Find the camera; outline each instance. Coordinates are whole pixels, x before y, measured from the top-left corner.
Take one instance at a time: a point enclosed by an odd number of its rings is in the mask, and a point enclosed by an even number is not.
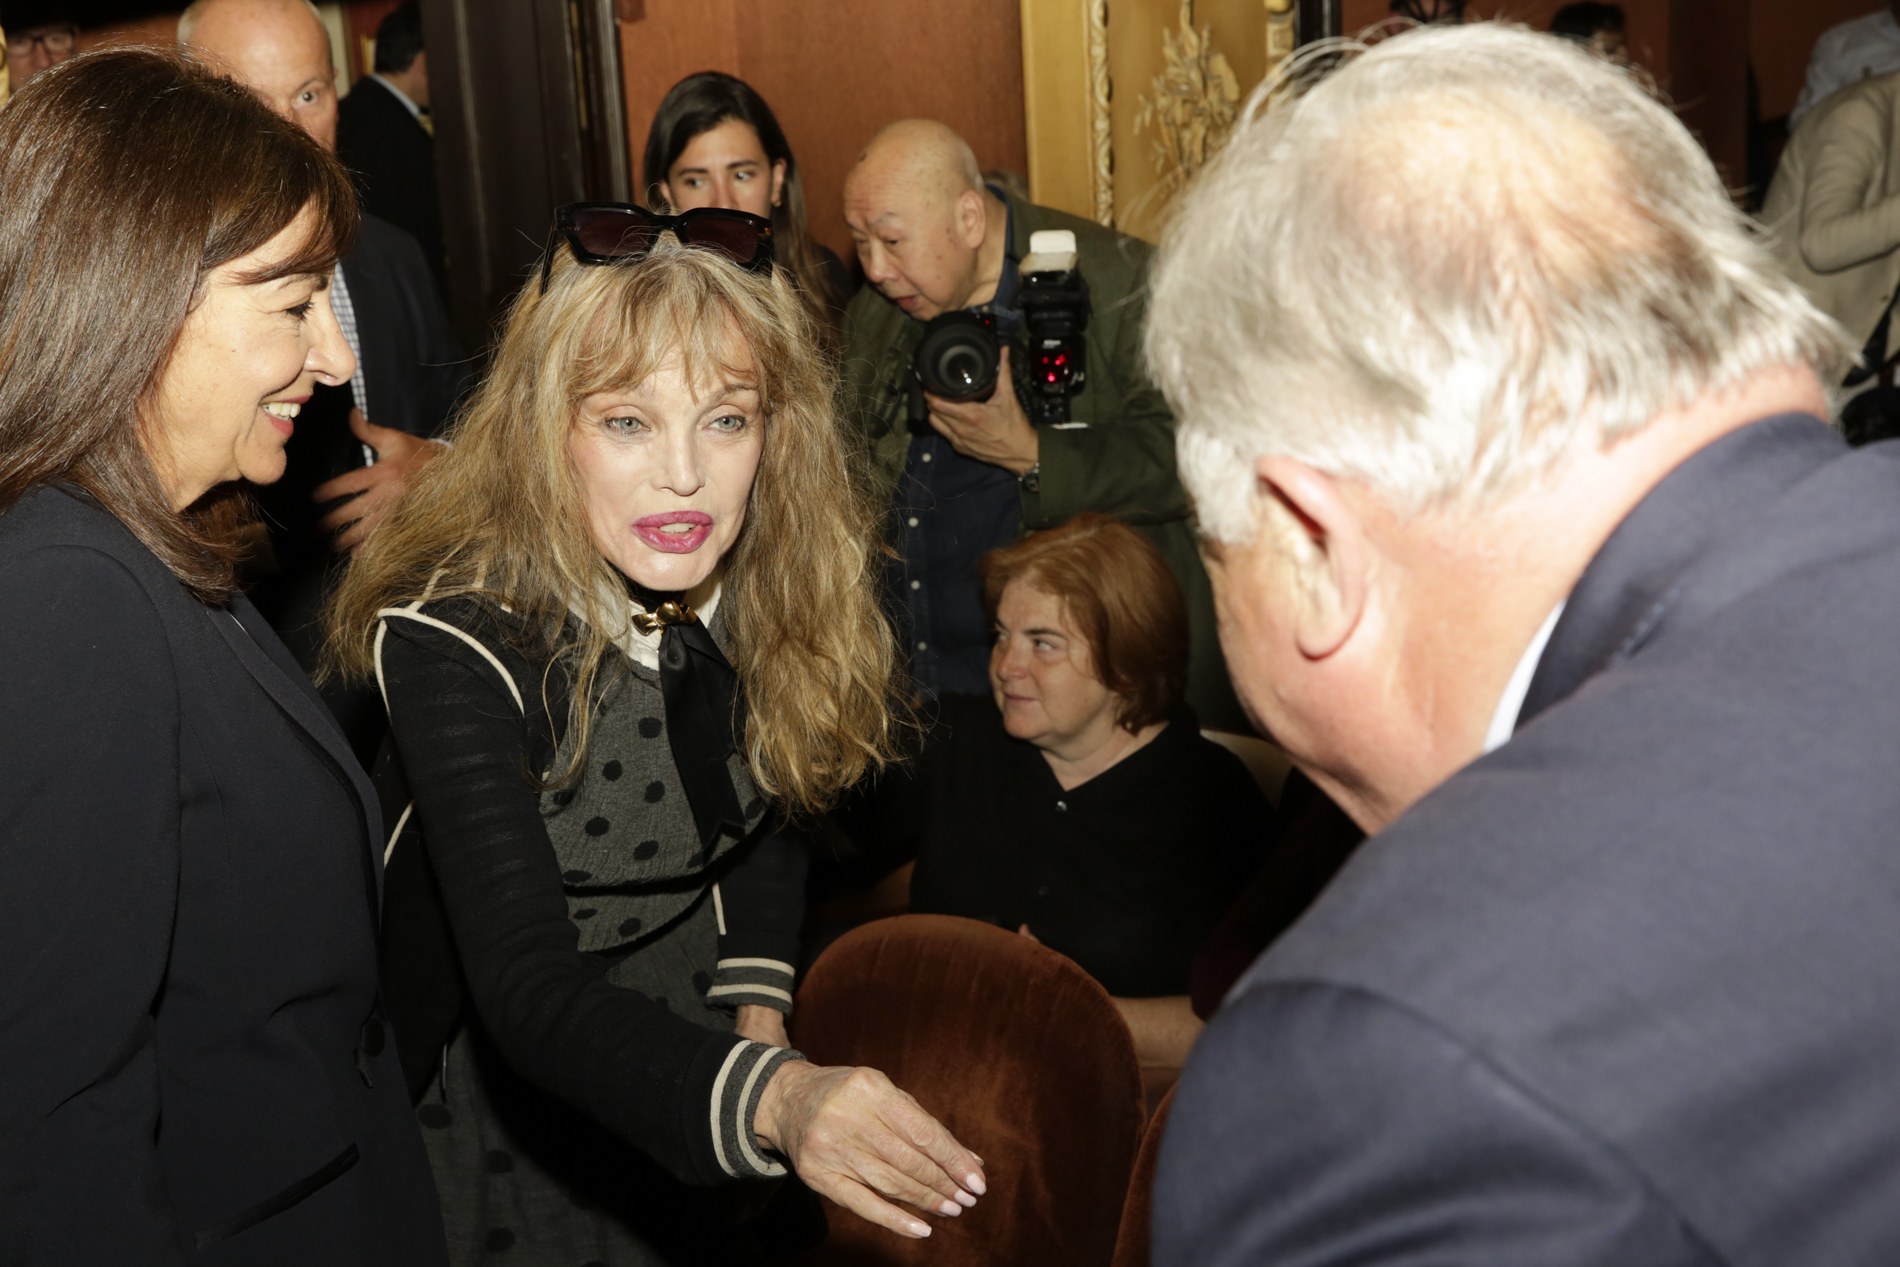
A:
[[[1077,246],[1072,230],[1046,230],[1031,234],[1031,252],[1020,264],[1022,287],[1018,298],[1025,320],[1027,390],[1018,382],[1018,395],[1033,426],[1069,421],[1069,399],[1086,385],[1086,331],[1091,312],[1089,289],[1077,266]]]
[[[999,371],[999,344],[992,315],[965,310],[942,313],[927,324],[913,359],[914,377],[925,392],[952,401],[988,400],[993,394]]]
[[[1078,270],[1075,235],[1066,229],[1032,233],[1030,252],[1018,266],[1022,284],[1017,297],[1024,316],[1024,344],[1012,357],[1012,384],[1031,425],[1068,421],[1070,399],[1086,382],[1086,329],[1091,310],[1087,283]],[[924,393],[953,401],[987,401],[994,393],[999,372],[1001,344],[992,314],[961,310],[941,314],[927,324],[912,361],[910,415],[913,427],[921,425],[928,413]]]

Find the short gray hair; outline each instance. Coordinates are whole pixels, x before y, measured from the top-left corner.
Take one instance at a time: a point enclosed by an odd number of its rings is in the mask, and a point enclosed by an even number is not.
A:
[[[1179,466],[1210,536],[1239,544],[1255,535],[1255,458],[1276,453],[1376,488],[1403,510],[1494,501],[1549,467],[1581,433],[1606,443],[1640,429],[1664,410],[1774,365],[1805,363],[1836,379],[1851,353],[1842,334],[1773,263],[1727,195],[1710,161],[1680,122],[1629,75],[1571,44],[1518,27],[1490,23],[1412,31],[1375,46],[1339,45],[1321,52],[1346,62],[1301,95],[1267,104],[1265,84],[1222,153],[1183,195],[1155,274],[1146,341],[1150,369],[1180,417]]]

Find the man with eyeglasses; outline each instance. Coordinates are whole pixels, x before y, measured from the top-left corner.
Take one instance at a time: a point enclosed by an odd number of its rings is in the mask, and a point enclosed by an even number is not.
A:
[[[8,79],[11,92],[17,92],[37,73],[72,57],[78,51],[76,41],[77,27],[65,12],[43,6],[7,5],[3,14],[6,33]]]

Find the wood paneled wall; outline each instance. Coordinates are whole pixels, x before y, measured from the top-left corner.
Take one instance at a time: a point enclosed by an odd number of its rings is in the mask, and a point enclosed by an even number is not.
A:
[[[1828,28],[1879,9],[1878,0],[1752,0],[1749,11],[1750,45],[1760,93],[1760,113],[1764,119],[1784,116],[1793,108],[1805,80],[1807,62],[1816,39]]]
[[[970,142],[983,166],[1026,172],[1021,44],[1016,0],[837,0],[795,5],[776,0],[646,0],[635,17],[620,24],[630,143],[637,167],[653,115],[668,89],[687,74],[711,68],[743,77],[769,101],[799,159],[813,234],[849,262],[853,253],[841,206],[843,180],[863,146],[881,126],[904,117],[934,117],[954,127]]]

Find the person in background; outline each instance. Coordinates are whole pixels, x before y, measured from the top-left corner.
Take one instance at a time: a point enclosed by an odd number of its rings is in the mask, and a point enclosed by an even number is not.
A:
[[[77,27],[67,6],[34,0],[7,0],[0,8],[0,25],[6,28],[6,73],[4,82],[0,82],[0,103],[4,102],[9,91],[17,92],[39,72],[72,58],[77,51]]]
[[[1551,19],[1549,33],[1583,44],[1607,60],[1625,64],[1628,60],[1626,16],[1621,5],[1593,0],[1582,0],[1561,7]]]
[[[256,584],[253,598],[306,670],[314,671],[320,657],[322,600],[337,565],[336,553],[357,546],[411,478],[442,448],[435,441],[466,385],[468,373],[423,251],[413,237],[374,215],[362,215],[351,250],[340,263],[333,291],[340,323],[358,369],[346,384],[316,389],[289,447],[287,475],[260,496],[276,569]],[[335,149],[338,107],[328,34],[309,0],[196,0],[179,19],[178,42],[250,86],[277,114],[296,123],[327,149]],[[382,733],[382,708],[373,691],[332,684],[324,692],[364,764],[372,761]]]
[[[1808,113],[1839,90],[1867,78],[1900,70],[1900,0],[1892,0],[1889,6],[1828,29],[1815,43],[1802,89],[1787,121],[1791,133]]]
[[[421,246],[442,293],[446,294],[446,260],[431,130],[425,120],[430,106],[429,73],[418,0],[406,0],[382,19],[375,40],[374,73],[360,78],[338,105],[336,147],[339,158],[357,175],[363,210],[411,234]]]
[[[802,181],[796,160],[775,115],[760,95],[742,80],[720,72],[701,72],[683,79],[668,91],[650,126],[642,160],[648,206],[684,211],[699,207],[715,207],[746,212],[772,221],[776,261],[793,275],[822,329],[834,340],[844,307],[856,290],[855,281],[834,252],[810,237]]]
[[[448,1261],[428,1165],[379,1000],[376,950],[383,860],[377,798],[303,674],[237,587],[249,486],[274,480],[313,384],[346,381],[354,366],[328,299],[332,267],[356,226],[350,178],[335,159],[237,85],[169,52],[102,51],[40,74],[0,112],[0,593],[0,950],[9,965],[0,998],[0,1262],[48,1267],[215,1262],[241,1267],[431,1267]]]
[[[1110,993],[1128,1022],[1144,1067],[1179,1068],[1201,1027],[1188,1005],[1190,963],[1211,928],[1267,857],[1279,835],[1275,814],[1239,758],[1201,734],[1193,710],[1182,701],[1187,672],[1188,618],[1179,585],[1156,550],[1137,531],[1107,515],[1088,513],[983,557],[983,601],[995,628],[986,695],[941,694],[927,710],[931,723],[920,759],[859,789],[835,821],[879,872],[912,860],[909,910],[967,917],[1023,932],[1073,959]]]
[[[1775,259],[1818,307],[1840,323],[1862,354],[1844,385],[1869,399],[1850,402],[1843,418],[1892,412],[1894,348],[1892,309],[1900,284],[1900,70],[1853,83],[1835,93],[1805,118],[1784,149],[1761,211]]]
[[[889,497],[887,589],[916,681],[928,692],[987,693],[992,638],[976,567],[983,553],[1089,510],[1113,514],[1134,525],[1159,549],[1186,594],[1190,618],[1189,700],[1206,726],[1246,731],[1220,657],[1207,582],[1174,461],[1172,416],[1140,362],[1149,245],[1079,217],[1021,201],[983,183],[975,156],[964,139],[938,121],[906,120],[888,126],[866,147],[845,183],[845,212],[868,283],[847,309],[843,345],[845,398]],[[1087,383],[1071,401],[1070,422],[1032,427],[1005,367],[988,401],[954,402],[927,395],[928,425],[911,424],[911,367],[926,321],[964,308],[993,316],[1000,336],[1014,340],[1022,334],[1019,264],[1036,230],[1072,231],[1093,307],[1087,330]]]
[[[920,1212],[954,1216],[984,1191],[981,1166],[928,1114],[875,1070],[814,1067],[786,1041],[806,864],[802,840],[779,828],[788,813],[812,813],[893,750],[893,649],[875,595],[876,523],[835,412],[834,383],[798,291],[758,234],[737,260],[691,236],[691,220],[635,249],[597,254],[583,244],[631,242],[625,213],[580,203],[515,305],[487,381],[454,431],[455,441],[354,560],[331,611],[336,662],[387,691],[392,737],[415,808],[391,869],[426,858],[455,949],[446,957],[389,955],[387,993],[427,1130],[455,1261],[542,1264],[736,1263],[762,1252],[711,1186],[796,1172],[815,1191],[901,1235],[929,1236]],[[401,1005],[460,982],[473,1007],[412,1009]],[[395,907],[391,936],[427,906]]]
[[[1225,645],[1246,704],[1314,781],[1371,833],[1316,902],[1236,984],[1183,1071],[1159,1156],[1152,1223],[1155,1267],[1238,1263],[1583,1267],[1889,1263],[1899,1246],[1900,858],[1900,638],[1900,463],[1889,446],[1850,451],[1827,421],[1828,391],[1851,352],[1838,330],[1775,265],[1696,138],[1635,76],[1558,40],[1498,23],[1412,33],[1348,53],[1334,73],[1244,122],[1177,206],[1155,277],[1147,352],[1181,420],[1181,464],[1206,532]]]

